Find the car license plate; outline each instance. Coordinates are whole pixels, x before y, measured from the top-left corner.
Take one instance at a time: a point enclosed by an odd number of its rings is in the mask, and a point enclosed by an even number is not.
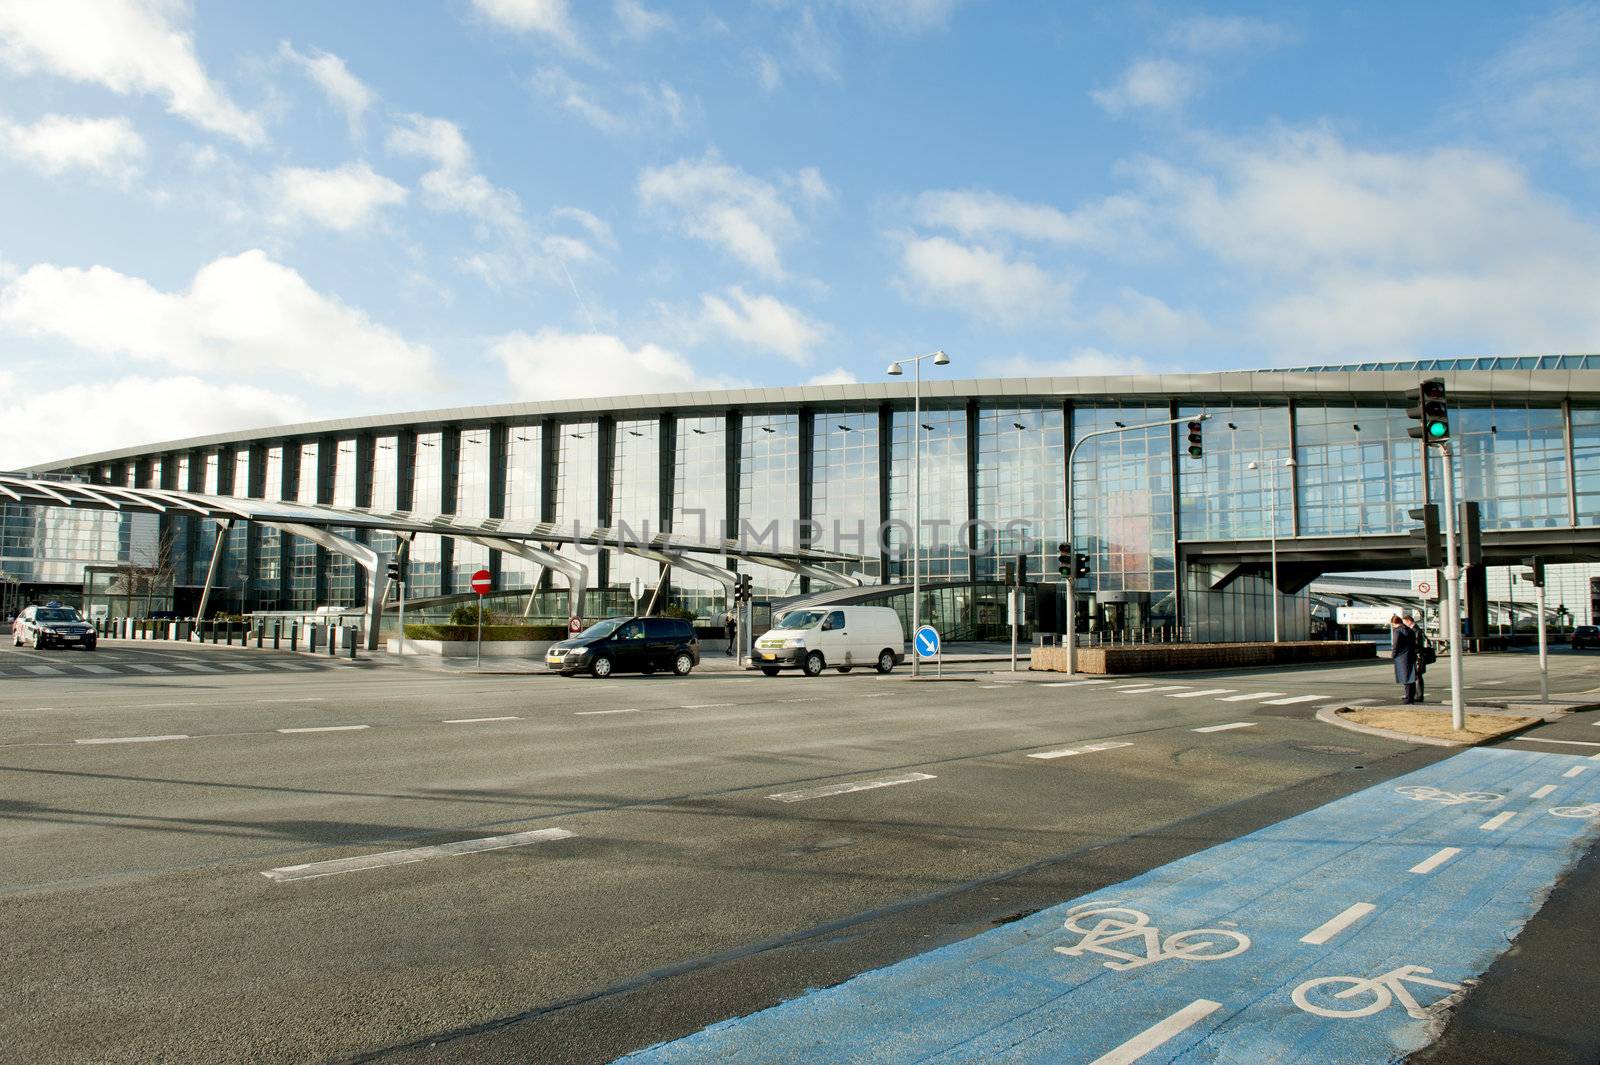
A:
[[[769,661],[775,660],[776,656],[775,654],[768,652],[761,653],[761,659]]]

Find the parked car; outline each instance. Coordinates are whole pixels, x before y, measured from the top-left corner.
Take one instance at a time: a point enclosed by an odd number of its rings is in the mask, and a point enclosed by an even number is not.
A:
[[[1571,647],[1575,650],[1586,648],[1600,647],[1600,627],[1589,625],[1575,627],[1572,631],[1570,638]]]
[[[619,617],[598,622],[571,639],[553,645],[546,652],[546,667],[567,676],[585,671],[598,678],[608,677],[617,672],[637,672],[649,674],[659,671],[669,671],[678,676],[688,675],[700,661],[699,643],[690,623],[683,619],[664,617]]]
[[[773,628],[755,641],[754,662],[766,676],[776,676],[782,669],[799,669],[814,677],[830,667],[844,674],[857,666],[871,665],[885,675],[904,660],[905,635],[897,612],[886,607],[844,606],[796,609],[776,618]]]
[[[88,652],[96,649],[97,639],[94,629],[84,620],[76,609],[53,603],[43,606],[27,606],[12,623],[13,646],[29,645],[37,650],[56,646],[78,645]]]

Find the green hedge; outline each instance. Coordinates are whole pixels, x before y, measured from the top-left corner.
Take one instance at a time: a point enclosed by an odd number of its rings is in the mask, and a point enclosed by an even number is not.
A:
[[[564,626],[556,625],[483,625],[482,633],[484,642],[503,642],[564,640],[569,636]],[[422,624],[406,624],[405,633],[407,639],[446,641],[475,641],[477,636],[476,625]]]

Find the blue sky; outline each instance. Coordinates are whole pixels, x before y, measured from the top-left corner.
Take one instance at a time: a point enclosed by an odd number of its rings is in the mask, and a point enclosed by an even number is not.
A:
[[[944,347],[954,376],[1243,368],[1356,358],[1600,350],[1600,4],[1078,5],[970,0],[449,0],[439,3],[184,3],[178,0],[0,0],[0,451],[0,468],[106,447],[318,417],[521,399],[812,381],[878,380],[890,358]]]

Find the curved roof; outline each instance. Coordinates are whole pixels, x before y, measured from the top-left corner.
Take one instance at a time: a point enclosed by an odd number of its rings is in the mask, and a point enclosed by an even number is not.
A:
[[[1402,394],[1416,384],[1418,372],[1444,374],[1456,393],[1475,396],[1506,395],[1558,399],[1578,394],[1600,398],[1600,355],[1496,356],[1359,364],[1351,366],[1214,372],[967,379],[927,378],[921,382],[924,401],[1060,396],[1064,398],[1212,397]],[[380,430],[423,429],[448,425],[607,415],[654,415],[666,410],[715,412],[730,409],[865,405],[912,398],[913,383],[899,380],[881,382],[697,391],[534,401],[382,414],[271,426],[158,442],[72,457],[28,468],[38,473],[182,450],[192,450],[257,441]]]

